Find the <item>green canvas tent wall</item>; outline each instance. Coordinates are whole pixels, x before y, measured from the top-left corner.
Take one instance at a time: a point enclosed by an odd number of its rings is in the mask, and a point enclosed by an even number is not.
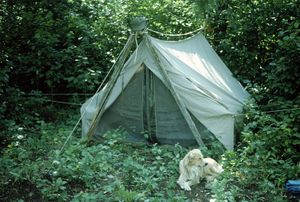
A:
[[[249,95],[222,61],[202,34],[198,33],[192,37],[178,41],[167,41],[154,38],[146,34],[127,61],[119,69],[114,78],[110,80],[104,88],[83,104],[81,108],[82,117],[82,135],[87,136],[93,126],[92,135],[98,137],[110,130],[121,128],[127,133],[129,138],[136,139],[143,139],[146,132],[150,138],[164,144],[174,144],[179,143],[185,146],[197,143],[201,145],[212,139],[211,137],[217,138],[227,149],[233,149],[234,143],[234,126],[235,120],[234,115],[240,111]]]

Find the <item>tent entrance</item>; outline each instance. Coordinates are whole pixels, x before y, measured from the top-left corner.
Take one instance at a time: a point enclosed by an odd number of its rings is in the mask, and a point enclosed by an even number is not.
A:
[[[155,105],[156,121],[156,126],[157,138],[160,143],[167,144],[174,144],[179,143],[184,146],[187,146],[197,144],[197,143],[189,127],[176,102],[174,98],[169,90],[158,77],[154,76],[153,78],[154,82]]]
[[[193,145],[197,143],[187,123],[169,90],[159,78],[151,72],[148,68],[143,65],[141,66],[116,100],[105,112],[99,122],[97,128],[95,135],[98,136],[105,133],[107,131],[119,128],[125,130],[129,140],[132,141],[145,141],[147,136],[148,141],[153,142],[158,142],[164,144],[174,144],[178,143],[184,146]]]
[[[120,129],[125,132],[129,141],[146,141],[144,137],[143,104],[143,94],[144,86],[143,88],[144,80],[144,71],[141,66],[131,79],[127,86],[122,88],[121,93],[111,106],[106,110],[98,123],[96,131],[94,136],[100,136],[109,131],[117,129]],[[122,73],[120,77],[122,80]]]

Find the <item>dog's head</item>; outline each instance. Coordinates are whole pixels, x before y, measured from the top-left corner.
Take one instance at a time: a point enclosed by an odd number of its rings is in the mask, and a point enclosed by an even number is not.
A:
[[[203,166],[204,162],[203,160],[203,156],[200,150],[198,149],[194,149],[192,150],[187,154],[188,164],[191,166]]]

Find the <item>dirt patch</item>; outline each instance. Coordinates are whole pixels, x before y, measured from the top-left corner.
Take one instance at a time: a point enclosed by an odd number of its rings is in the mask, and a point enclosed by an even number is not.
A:
[[[40,191],[37,189],[35,185],[28,181],[27,181],[23,180],[25,181],[13,182],[6,184],[5,188],[0,191],[0,201],[16,201],[21,199],[25,201],[43,201]]]
[[[213,194],[212,194],[210,189],[206,188],[205,187],[206,182],[205,181],[201,181],[200,184],[192,186],[192,191],[187,193],[189,199],[193,202],[210,202],[213,198]]]

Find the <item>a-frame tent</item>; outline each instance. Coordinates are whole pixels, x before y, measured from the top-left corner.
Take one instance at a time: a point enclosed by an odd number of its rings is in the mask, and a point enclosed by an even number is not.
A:
[[[139,44],[126,62],[123,61],[129,53],[129,44],[134,44],[134,35],[129,37],[127,44],[121,53],[122,57],[117,63],[111,78],[103,89],[85,102],[81,108],[82,117],[82,136],[100,136],[110,130],[121,128],[126,131],[127,137],[136,140],[144,139],[145,132],[150,139],[165,144],[174,144],[179,143],[185,146],[195,144],[203,145],[216,138],[228,149],[233,149],[234,143],[234,134],[235,114],[240,112],[249,95],[232,74],[201,33],[181,41],[167,41],[154,38],[145,32],[143,38]]]

